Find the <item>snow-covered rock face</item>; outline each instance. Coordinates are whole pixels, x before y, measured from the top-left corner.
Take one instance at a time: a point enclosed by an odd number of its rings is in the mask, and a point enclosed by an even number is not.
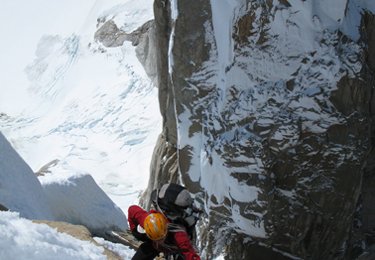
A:
[[[0,204],[11,210],[20,212],[20,216],[31,219],[43,219],[52,220],[53,216],[47,199],[44,193],[42,186],[34,174],[32,170],[26,163],[17,153],[1,133],[0,134]]]
[[[80,175],[77,174],[61,181],[57,181],[53,178],[49,178],[48,176],[40,177],[43,187],[45,193],[54,216],[54,220],[63,221],[70,223],[84,225],[91,231],[97,234],[102,234],[108,230],[124,230],[128,228],[127,223],[127,219],[125,215],[97,185],[92,177],[92,176],[86,174]]]
[[[372,36],[370,30],[360,38],[361,15],[365,9],[370,13],[375,11],[375,6],[368,1],[337,1],[328,4],[324,1],[170,1],[157,1],[155,3],[155,22],[158,35],[159,96],[164,122],[163,135],[157,148],[165,149],[154,154],[154,165],[160,165],[154,172],[155,181],[150,181],[150,188],[167,179],[165,164],[173,165],[167,155],[172,155],[179,165],[171,171],[180,175],[183,182],[194,192],[208,214],[208,220],[205,224],[210,230],[222,227],[232,227],[225,233],[201,234],[205,241],[219,241],[212,245],[202,242],[207,254],[216,253],[223,239],[233,236],[236,243],[228,246],[228,252],[243,252],[243,258],[262,252],[255,247],[240,248],[249,238],[297,257],[319,259],[328,259],[346,251],[344,244],[348,238],[361,189],[363,169],[371,144],[370,138],[372,85],[371,81],[373,73],[366,62],[366,40]],[[175,146],[177,156],[168,150]]]
[[[128,228],[127,223],[127,219],[122,210],[117,206],[111,200],[95,182],[91,176],[86,174],[77,174],[54,170],[59,176],[48,173],[38,179],[31,169],[26,163],[17,153],[0,131],[0,204],[9,210],[19,212],[20,216],[28,219],[57,220],[86,226],[91,231],[96,234],[101,234],[108,230],[124,230]]]

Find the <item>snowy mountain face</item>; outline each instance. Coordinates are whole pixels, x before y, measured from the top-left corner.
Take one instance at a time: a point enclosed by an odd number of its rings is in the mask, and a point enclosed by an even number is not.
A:
[[[76,1],[35,0],[29,3],[14,1],[1,4],[0,12],[2,17],[8,18],[9,23],[2,23],[0,30],[8,38],[0,43],[4,53],[0,63],[1,73],[0,78],[2,93],[0,97],[0,187],[0,205],[17,213],[1,212],[0,234],[7,233],[0,244],[0,259],[49,259],[52,251],[54,259],[104,259],[100,248],[62,236],[52,229],[38,226],[22,218],[55,220],[84,225],[97,235],[107,229],[127,229],[126,215],[128,206],[138,203],[139,195],[146,189],[149,172],[149,164],[154,145],[161,128],[157,91],[137,58],[132,42],[127,41],[114,48],[108,48],[95,39],[95,33],[103,21],[111,20],[120,28],[130,33],[153,18],[152,0],[84,0],[78,5]],[[125,260],[134,254],[133,250],[122,248]]]
[[[210,258],[226,245],[228,259],[238,259],[240,251],[242,259],[271,257],[303,259],[339,259],[356,257],[353,252],[359,248],[359,255],[370,247],[373,236],[373,187],[374,182],[372,156],[368,154],[372,147],[372,95],[374,70],[374,22],[375,4],[371,1],[338,0],[333,2],[292,0],[278,1],[166,1],[156,0],[154,4],[158,71],[159,100],[163,119],[163,132],[159,139],[153,158],[152,177],[149,183],[151,189],[168,180],[179,180],[195,193],[196,199],[205,210],[208,218],[201,224],[205,231],[200,232],[200,245],[206,257]],[[362,217],[361,230],[355,225]],[[360,218],[352,219],[355,211]],[[358,242],[365,246],[355,248]]]
[[[25,77],[23,84],[17,84],[16,78],[4,82],[9,96],[24,92],[30,98],[24,98],[19,94],[19,101],[2,96],[0,107],[0,130],[34,171],[45,170],[55,176],[70,176],[77,172],[91,174],[100,187],[126,212],[129,203],[137,203],[139,194],[146,188],[149,171],[149,164],[153,148],[161,127],[160,113],[158,108],[157,91],[136,57],[135,48],[129,40],[114,48],[108,48],[94,39],[95,33],[103,20],[112,20],[123,30],[129,33],[135,30],[146,22],[153,18],[152,1],[88,1],[79,7],[72,6],[71,19],[75,19],[76,24],[73,31],[67,26],[75,23],[71,20],[65,21],[65,14],[58,11],[58,4],[61,10],[69,9],[69,3],[51,3],[51,12],[55,10],[56,33],[51,28],[48,34],[43,34],[35,43],[35,48],[27,47],[32,51],[31,60],[27,55],[22,62],[26,65],[20,70],[19,78]],[[23,8],[28,8],[21,5],[17,8],[22,23]],[[33,12],[37,12],[39,3],[43,7],[44,1],[40,0],[33,8]],[[38,33],[31,22],[27,30]],[[40,10],[39,19],[43,21],[43,12]]]
[[[48,205],[49,204],[47,199],[44,195],[42,186],[30,168],[15,151],[7,141],[4,136],[0,133],[0,146],[1,150],[0,159],[0,173],[1,185],[2,187],[0,191],[1,204],[7,208],[10,208],[18,212],[22,211],[21,216],[32,219],[42,219],[51,220],[52,216],[51,211]]]
[[[93,244],[82,240],[89,240],[94,241],[91,237],[93,233],[98,236],[111,229],[122,230],[127,229],[127,220],[124,214],[103,191],[95,182],[90,175],[80,175],[76,174],[67,179],[62,176],[56,178],[49,176],[37,177],[29,166],[24,161],[0,132],[0,203],[0,231],[2,238],[0,245],[0,259],[51,259],[65,259],[69,258],[80,259],[105,259],[103,253],[110,253],[105,247],[103,242]],[[131,250],[122,248],[121,254],[128,253],[132,254]],[[58,231],[40,223],[46,223],[51,226],[58,228]],[[71,236],[64,234],[68,232]]]

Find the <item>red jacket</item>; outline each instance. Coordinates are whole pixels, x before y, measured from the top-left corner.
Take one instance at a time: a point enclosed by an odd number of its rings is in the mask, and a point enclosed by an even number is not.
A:
[[[195,251],[192,245],[191,245],[189,237],[187,233],[183,231],[176,231],[178,232],[173,232],[172,231],[175,244],[181,251],[181,252],[184,256],[186,260],[200,260],[200,258],[196,252]],[[154,213],[158,211],[152,210],[148,212],[144,210],[140,207],[135,205],[129,207],[128,212],[128,220],[131,232],[135,229],[138,224],[143,228],[143,224],[145,219],[150,213]]]

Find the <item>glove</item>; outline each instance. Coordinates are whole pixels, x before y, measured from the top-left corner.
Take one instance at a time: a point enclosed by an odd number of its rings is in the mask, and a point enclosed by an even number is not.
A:
[[[139,240],[142,241],[147,241],[148,239],[147,235],[146,235],[144,230],[143,229],[143,228],[139,225],[136,226],[138,227],[133,230],[132,231],[133,236]]]
[[[145,234],[146,233],[144,229],[139,225],[137,225],[137,232],[141,234]]]
[[[154,260],[166,260],[165,255],[164,257],[164,253],[160,252],[159,255],[154,258]]]

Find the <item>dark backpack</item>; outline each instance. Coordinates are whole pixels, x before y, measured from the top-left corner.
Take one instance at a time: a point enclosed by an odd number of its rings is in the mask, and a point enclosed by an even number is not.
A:
[[[190,194],[186,188],[180,185],[172,183],[162,185],[160,189],[153,190],[151,194],[151,200],[153,205],[157,210],[161,211],[175,224],[182,225],[186,230],[191,237],[194,235],[192,233],[196,223],[199,218],[198,216],[200,212],[193,205],[193,200]]]

